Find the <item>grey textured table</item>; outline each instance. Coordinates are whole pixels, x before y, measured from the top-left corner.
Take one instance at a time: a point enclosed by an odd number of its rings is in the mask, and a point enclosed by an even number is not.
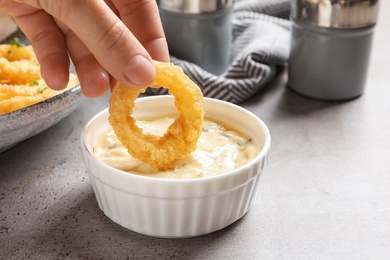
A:
[[[390,62],[389,1],[382,1],[379,23],[376,29],[367,89],[363,97],[347,102],[324,102],[307,99],[292,92],[286,86],[287,79],[286,72],[282,72],[268,87],[242,105],[262,118],[269,127],[273,138],[270,160],[266,168],[252,208],[244,218],[229,227],[209,235],[188,239],[159,239],[136,234],[115,224],[100,211],[94,197],[79,150],[79,135],[84,124],[96,113],[108,105],[108,95],[102,98],[87,100],[80,108],[55,126],[7,151],[0,155],[0,258],[69,259],[135,259],[139,258],[156,259],[174,258],[183,259],[388,259],[390,255]]]

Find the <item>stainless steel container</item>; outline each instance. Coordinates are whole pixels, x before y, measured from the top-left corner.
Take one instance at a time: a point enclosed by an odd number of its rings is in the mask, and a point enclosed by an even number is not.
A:
[[[346,100],[359,97],[364,91],[369,63],[373,33],[378,14],[379,0],[292,0],[292,8],[291,12],[292,30],[288,75],[289,86],[297,92],[306,96],[326,100]]]
[[[170,54],[178,58],[192,62],[198,65],[207,71],[217,75],[223,73],[230,64],[230,51],[232,39],[232,26],[231,17],[233,4],[233,0],[157,0],[160,12],[162,22],[167,40]]]

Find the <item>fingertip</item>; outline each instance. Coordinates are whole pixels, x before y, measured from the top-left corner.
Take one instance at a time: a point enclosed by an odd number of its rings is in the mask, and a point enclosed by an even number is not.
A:
[[[156,74],[155,68],[153,63],[149,59],[139,54],[133,57],[129,62],[125,68],[124,73],[124,77],[127,82],[121,82],[131,87],[140,88],[144,87],[150,83],[154,78]]]
[[[95,98],[100,97],[104,95],[108,89],[110,84],[110,79],[109,75],[106,71],[100,70],[94,70],[96,71],[92,71],[89,73],[84,73],[80,75],[79,76],[80,85],[83,93],[86,97],[93,98]]]
[[[168,46],[165,38],[158,38],[144,44],[147,50],[153,59],[158,61],[165,62],[170,62],[170,58]]]
[[[47,62],[42,63],[41,68],[41,75],[48,87],[49,87],[54,90],[61,90],[67,87],[67,86],[69,79],[69,60],[63,60],[62,62],[60,56],[58,60],[58,62],[51,62],[51,60],[47,60]]]

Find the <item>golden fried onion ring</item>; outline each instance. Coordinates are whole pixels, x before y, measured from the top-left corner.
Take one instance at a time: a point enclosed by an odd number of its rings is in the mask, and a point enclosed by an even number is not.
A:
[[[19,85],[28,84],[41,78],[40,71],[40,67],[37,59],[31,45],[22,47],[17,46],[8,44],[0,44],[0,84]]]
[[[197,141],[202,131],[203,125],[204,113],[202,100],[203,94],[197,85],[185,74],[181,68],[171,63],[155,62],[156,76],[149,87],[163,87],[167,88],[169,93],[175,97],[175,105],[178,111],[178,115],[176,119],[169,127],[163,137],[150,134],[144,134],[141,128],[136,125],[136,121],[131,115],[133,111],[135,99],[142,93],[146,91],[147,87],[138,90],[127,87],[118,82],[114,88],[110,101],[109,114],[109,122],[113,128],[118,138],[133,157],[149,164],[153,167],[160,170],[174,169],[174,161],[188,156],[197,148]]]

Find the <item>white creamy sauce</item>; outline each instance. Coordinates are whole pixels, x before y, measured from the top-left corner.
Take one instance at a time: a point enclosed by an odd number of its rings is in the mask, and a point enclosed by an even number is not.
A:
[[[102,133],[94,147],[94,155],[100,160],[113,167],[126,172],[152,177],[181,179],[186,178],[196,178],[216,175],[233,170],[245,164],[254,158],[258,154],[258,149],[251,139],[232,129],[228,129],[215,121],[204,119],[203,131],[198,141],[196,150],[187,158],[176,161],[176,168],[172,171],[158,171],[149,165],[132,157],[117,138],[113,130],[110,126]],[[137,125],[142,128],[144,133],[147,133],[161,136],[165,133],[170,124],[174,121],[174,117],[165,117],[146,121],[138,120]]]

